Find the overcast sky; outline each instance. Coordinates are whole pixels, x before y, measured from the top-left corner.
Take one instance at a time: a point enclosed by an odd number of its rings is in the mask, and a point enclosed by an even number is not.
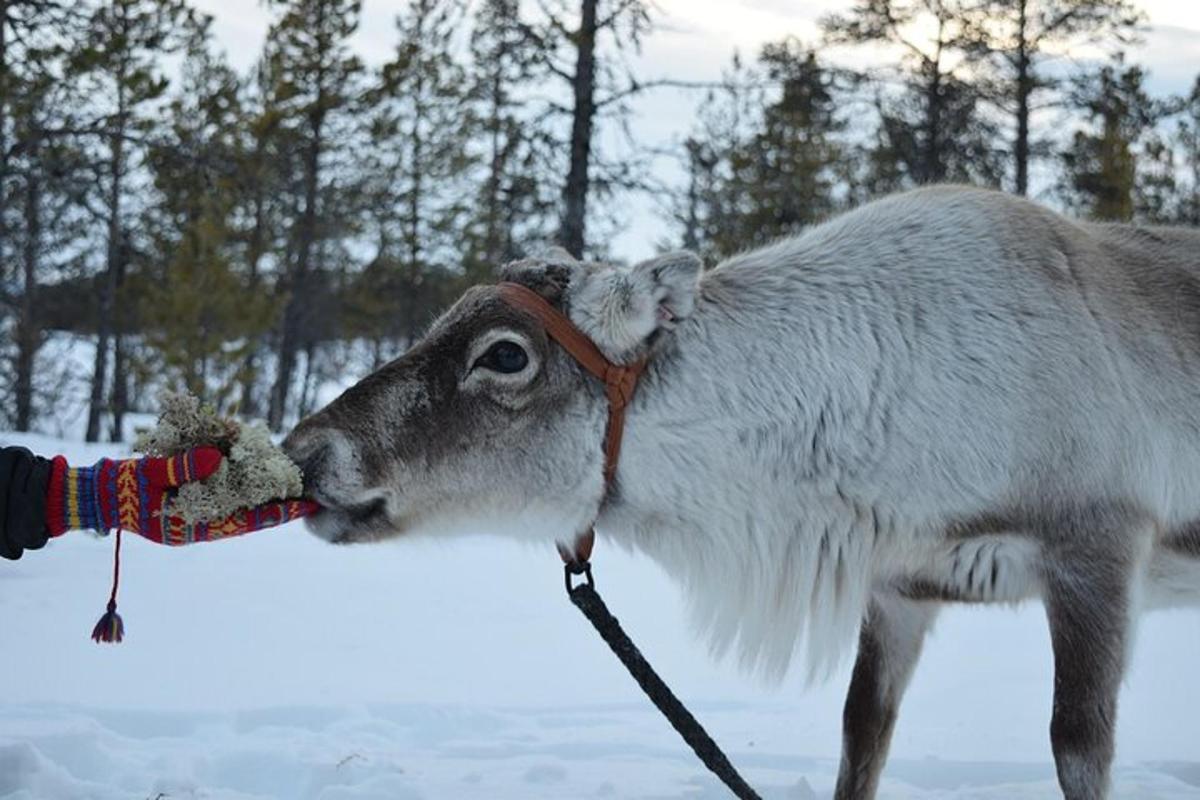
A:
[[[700,80],[717,78],[736,49],[751,56],[763,43],[792,35],[806,42],[818,41],[817,20],[824,14],[851,6],[848,0],[656,0],[658,29],[647,39],[637,68],[642,78],[663,77]],[[1150,89],[1157,93],[1184,92],[1200,73],[1200,0],[1140,0],[1151,24],[1143,44],[1130,50],[1130,60],[1145,65],[1150,72]],[[261,4],[252,0],[193,0],[196,5],[214,16],[214,33],[236,67],[249,67],[257,57],[271,17]],[[638,102],[635,133],[651,145],[664,146],[685,136],[693,124],[697,93],[660,90]],[[395,43],[393,18],[408,4],[403,0],[364,0],[362,22],[353,46],[369,65],[387,60]],[[648,199],[633,202],[625,228],[614,243],[614,252],[625,258],[638,258],[652,254],[655,244],[675,234]],[[885,55],[862,48],[828,54],[832,60],[847,64],[879,59]],[[659,168],[669,175],[669,164]],[[1072,54],[1084,59],[1088,53]]]

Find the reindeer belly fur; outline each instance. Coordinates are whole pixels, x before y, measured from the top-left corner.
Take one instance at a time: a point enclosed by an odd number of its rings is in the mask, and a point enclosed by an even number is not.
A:
[[[949,544],[933,553],[925,566],[914,571],[912,575],[896,582],[899,592],[910,599],[976,603],[1016,603],[1033,597],[1040,593],[1039,550],[1037,544],[1026,536],[995,534]]]
[[[960,603],[1018,603],[1041,596],[1042,587],[1041,570],[1043,561],[1038,543],[1026,534],[984,534],[971,540],[950,542],[935,551],[901,577],[883,581],[887,587],[912,600]],[[1200,523],[1167,535],[1153,547],[1143,575],[1142,609],[1151,610],[1200,604]]]

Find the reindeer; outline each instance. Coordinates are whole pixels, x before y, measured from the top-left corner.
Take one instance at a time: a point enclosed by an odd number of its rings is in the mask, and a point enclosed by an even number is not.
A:
[[[1060,787],[1069,800],[1103,798],[1107,795],[1119,689],[1138,612],[1200,599],[1200,232],[1074,222],[1024,200],[981,189],[933,187],[884,199],[705,271],[696,255],[675,252],[628,268],[578,262],[560,252],[507,265],[502,279],[529,287],[562,311],[615,363],[649,360],[628,414],[617,478],[607,489],[602,475],[605,393],[530,315],[502,301],[495,286],[473,287],[404,355],[364,379],[292,431],[284,446],[303,465],[307,489],[326,509],[309,523],[315,534],[335,543],[480,530],[565,544],[594,520],[602,536],[653,557],[678,581],[717,655],[733,650],[747,668],[778,677],[801,649],[813,675],[827,673],[858,634],[858,651],[844,711],[844,742],[836,798],[874,797],[903,694],[940,608],[947,603],[1014,603],[1040,597],[1047,610],[1056,666],[1050,734]]]

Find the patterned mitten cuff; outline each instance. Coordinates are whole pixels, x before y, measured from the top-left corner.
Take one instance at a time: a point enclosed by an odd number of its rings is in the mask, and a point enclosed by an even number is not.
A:
[[[118,460],[103,459],[90,467],[70,467],[61,455],[54,459],[46,502],[47,528],[53,537],[70,530],[89,529],[105,532],[117,527],[155,540],[162,541],[162,511],[169,491],[187,482],[208,478],[218,467],[222,457],[218,449],[204,446],[169,458],[152,457]]]

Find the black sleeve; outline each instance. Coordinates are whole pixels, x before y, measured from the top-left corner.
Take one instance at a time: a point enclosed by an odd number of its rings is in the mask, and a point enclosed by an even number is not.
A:
[[[19,559],[24,550],[43,548],[48,538],[45,516],[46,493],[50,477],[52,462],[21,447],[0,448],[0,556],[12,560]]]

